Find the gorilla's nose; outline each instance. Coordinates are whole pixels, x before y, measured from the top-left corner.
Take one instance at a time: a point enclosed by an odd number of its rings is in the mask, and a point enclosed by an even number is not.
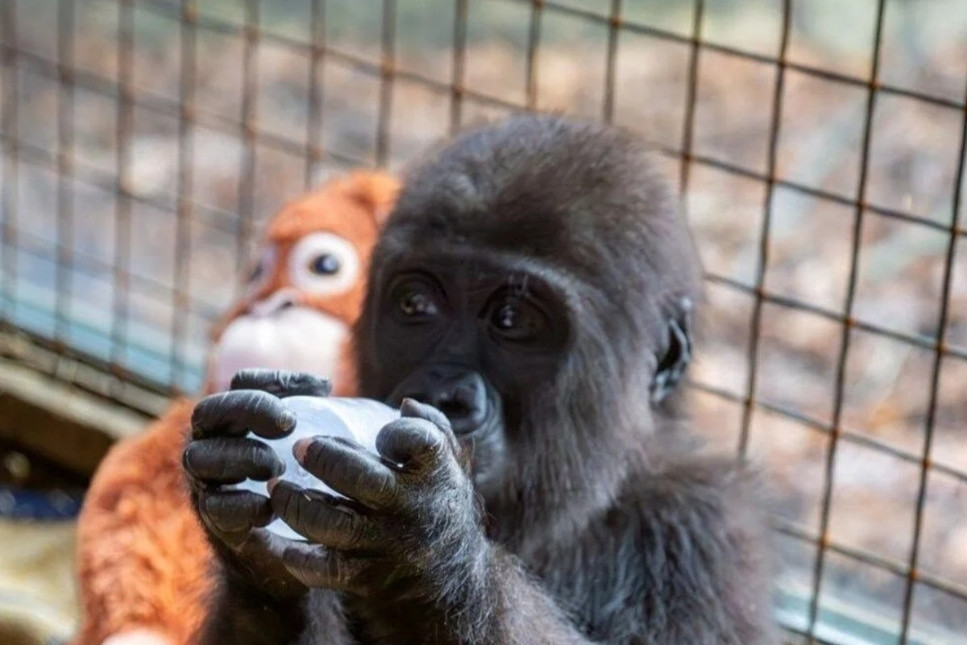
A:
[[[417,377],[406,390],[405,396],[433,405],[447,416],[455,434],[466,434],[478,429],[488,418],[488,401],[486,385],[479,373],[462,368],[446,366],[436,366],[425,371],[422,377]]]

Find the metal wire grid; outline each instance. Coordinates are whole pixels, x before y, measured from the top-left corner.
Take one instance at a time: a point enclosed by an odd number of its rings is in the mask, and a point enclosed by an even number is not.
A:
[[[694,0],[690,36],[623,19],[623,0],[611,0],[609,12],[599,12],[549,0],[507,0],[529,6],[525,101],[520,104],[480,92],[465,84],[469,0],[454,0],[452,78],[446,83],[396,65],[396,1],[382,0],[379,64],[326,42],[326,0],[311,0],[311,43],[260,29],[260,0],[245,0],[243,26],[199,12],[196,1],[138,0],[138,8],[178,21],[181,56],[178,101],[137,89],[132,82],[134,0],[118,0],[119,13],[116,79],[77,69],[73,61],[74,1],[59,0],[56,60],[18,47],[16,2],[4,0],[0,3],[0,55],[4,72],[2,127],[5,210],[1,231],[3,246],[54,258],[57,270],[56,325],[52,337],[34,339],[62,355],[82,359],[66,341],[67,301],[73,270],[111,271],[115,285],[110,359],[102,366],[115,376],[114,385],[139,377],[124,366],[120,356],[131,331],[125,327],[131,289],[147,289],[169,299],[177,310],[192,310],[212,319],[218,312],[189,293],[187,270],[189,223],[198,218],[220,227],[236,218],[237,261],[242,262],[254,231],[254,188],[258,145],[304,158],[307,187],[322,162],[366,166],[366,161],[325,149],[321,141],[325,84],[321,71],[324,59],[336,60],[380,81],[375,160],[384,165],[391,154],[390,117],[396,80],[404,80],[449,97],[449,131],[459,130],[467,102],[515,111],[538,107],[538,63],[543,18],[549,11],[607,26],[606,67],[601,119],[611,122],[615,113],[615,70],[620,38],[627,33],[687,45],[690,51],[681,145],[661,150],[670,157],[681,160],[680,189],[687,194],[694,165],[708,167],[763,183],[765,192],[754,283],[749,285],[724,275],[708,274],[708,281],[752,296],[746,393],[739,396],[705,384],[691,383],[695,387],[743,406],[738,451],[747,451],[753,412],[760,409],[781,415],[828,436],[819,532],[781,521],[779,531],[817,547],[806,628],[790,628],[809,642],[823,642],[817,635],[820,591],[829,552],[905,578],[900,642],[908,643],[914,594],[919,584],[967,601],[967,585],[918,569],[928,474],[933,470],[967,483],[967,473],[931,459],[941,364],[947,358],[967,359],[967,350],[947,344],[949,304],[957,241],[967,233],[961,222],[967,142],[967,88],[962,102],[885,83],[879,79],[885,0],[878,0],[870,77],[860,78],[788,60],[792,0],[782,2],[782,27],[778,56],[770,57],[703,40],[704,1]],[[948,224],[867,202],[867,185],[873,118],[880,96],[899,96],[957,112],[962,120],[953,208]],[[868,213],[937,230],[948,236],[937,331],[925,338],[853,318],[863,222]],[[854,199],[777,176],[778,143],[782,122],[784,85],[788,71],[865,90],[866,100],[860,166]],[[852,330],[862,330],[933,352],[924,444],[920,453],[903,450],[842,426],[845,372]],[[842,314],[765,289],[774,192],[779,188],[853,208],[852,251],[847,293]],[[920,474],[910,557],[904,562],[834,542],[828,534],[837,448],[842,441],[861,445],[918,465]],[[774,77],[766,170],[762,173],[728,160],[694,153],[695,111],[701,53],[712,52],[773,66]],[[758,360],[763,306],[768,304],[808,312],[836,323],[840,327],[832,421],[827,423],[757,398]],[[135,106],[178,120],[176,272],[173,288],[130,272],[131,211],[134,203],[169,209],[163,200],[139,194],[131,188],[129,150]],[[256,122],[257,88],[255,57],[260,43],[271,43],[309,57],[310,102],[306,136],[301,141],[260,130]],[[199,30],[243,37],[241,119],[235,120],[196,108],[197,38]],[[243,142],[237,214],[219,211],[194,200],[191,136],[198,125],[238,137]],[[116,176],[83,164],[74,157],[73,105],[75,87],[114,99],[118,116]],[[72,252],[75,216],[69,193],[74,180],[116,193],[114,263],[110,265]],[[21,141],[18,135],[17,69],[25,68],[59,83],[57,143],[53,150]],[[22,162],[52,170],[58,178],[56,243],[52,247],[21,233],[18,226],[18,167]],[[162,387],[173,394],[186,367],[184,317],[175,316],[172,323],[171,381]],[[12,253],[4,253],[2,285],[7,294],[17,294],[17,259]],[[3,326],[14,327],[5,312]]]

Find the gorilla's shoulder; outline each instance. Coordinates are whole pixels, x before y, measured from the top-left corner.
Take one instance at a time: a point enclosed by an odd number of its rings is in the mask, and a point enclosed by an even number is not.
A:
[[[751,465],[738,457],[697,454],[672,454],[647,468],[636,471],[626,480],[616,504],[609,511],[612,521],[621,515],[631,525],[663,526],[674,531],[700,524],[725,527],[740,524],[748,527],[764,525],[764,517],[769,504],[761,473]]]

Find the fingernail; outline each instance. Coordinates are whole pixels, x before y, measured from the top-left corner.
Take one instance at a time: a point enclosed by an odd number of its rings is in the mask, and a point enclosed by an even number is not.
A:
[[[308,438],[304,438],[296,441],[293,446],[292,451],[297,461],[302,462],[305,458],[312,440]]]
[[[405,398],[401,400],[400,411],[402,415],[407,416],[418,411],[420,406],[419,402],[412,398]]]
[[[296,417],[294,413],[287,409],[281,413],[277,421],[280,430],[285,431],[291,430],[295,425],[296,421]]]
[[[190,472],[189,464],[191,459],[189,454],[193,447],[193,446],[190,442],[185,448],[182,454],[182,467],[184,471]]]

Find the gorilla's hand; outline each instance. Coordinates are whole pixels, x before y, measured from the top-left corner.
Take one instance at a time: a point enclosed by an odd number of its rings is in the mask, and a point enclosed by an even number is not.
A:
[[[295,444],[296,459],[310,472],[350,500],[312,492],[285,481],[277,481],[270,493],[274,512],[310,542],[293,543],[284,551],[283,560],[290,573],[307,586],[335,589],[376,600],[417,599],[456,595],[452,585],[471,583],[482,573],[482,557],[490,550],[478,520],[478,512],[472,483],[459,462],[459,446],[445,416],[435,408],[406,399],[401,406],[401,418],[384,427],[376,439],[380,457],[349,441],[325,437],[301,440]]]
[[[226,490],[226,486],[239,483],[248,478],[263,481],[283,473],[283,463],[267,445],[244,436],[249,432],[268,438],[279,437],[291,432],[296,420],[277,397],[300,395],[327,396],[331,390],[328,382],[310,375],[264,370],[244,370],[234,376],[230,391],[208,396],[196,406],[191,419],[191,438],[185,449],[183,460],[195,509],[228,575],[236,581],[281,599],[302,595],[307,589],[288,573],[280,559],[287,542],[262,528],[272,520],[272,510],[268,498],[248,491]]]

